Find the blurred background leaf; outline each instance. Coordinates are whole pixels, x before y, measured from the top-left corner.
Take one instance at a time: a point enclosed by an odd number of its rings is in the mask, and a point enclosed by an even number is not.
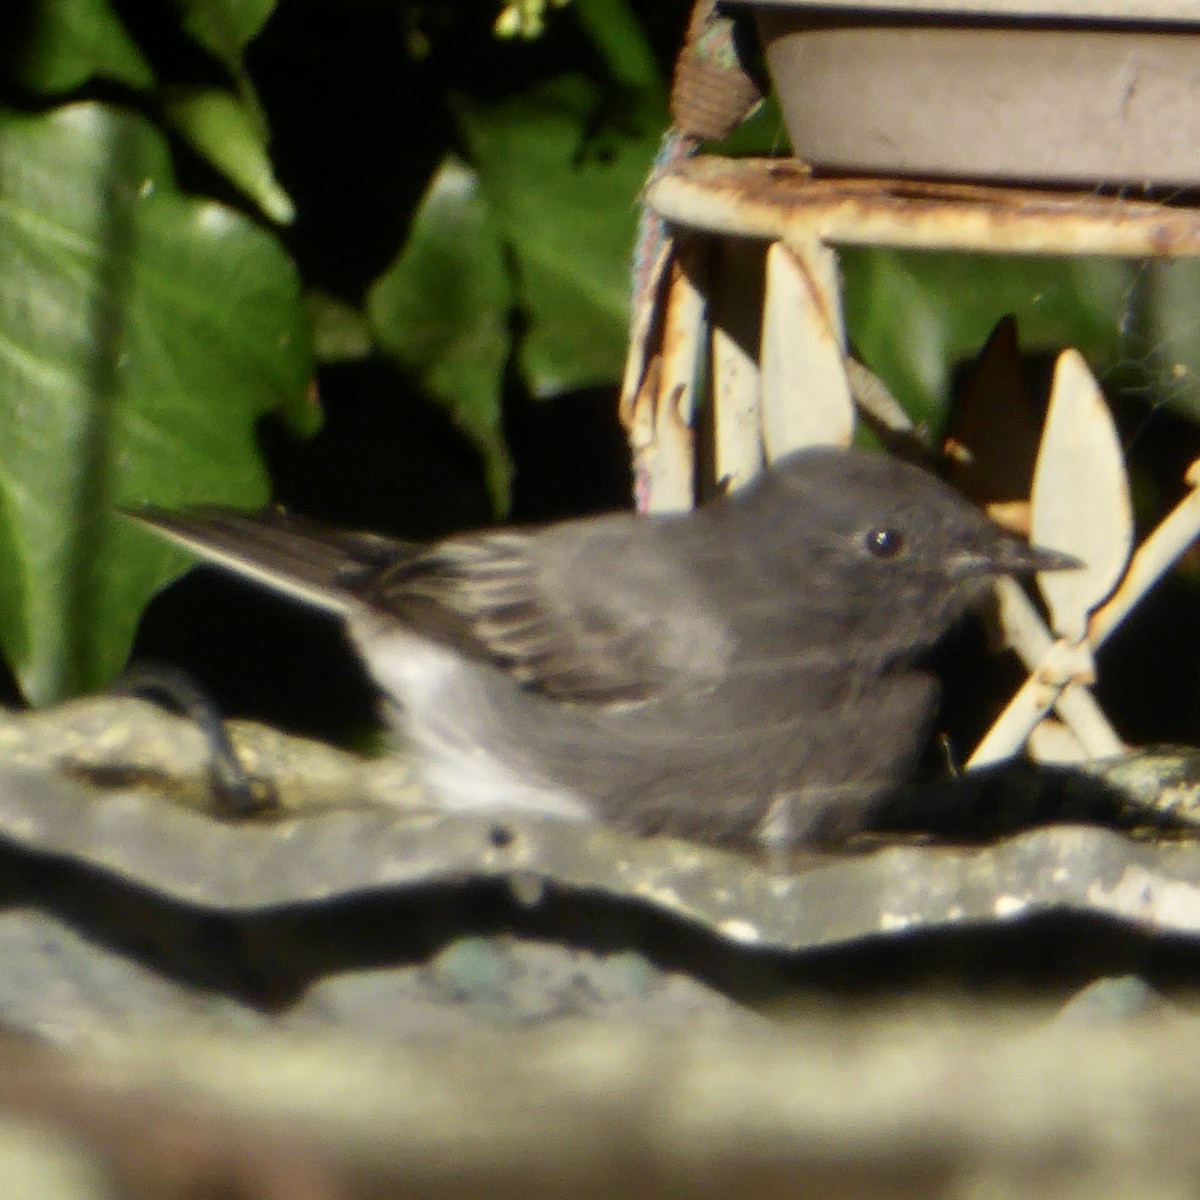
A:
[[[295,269],[272,239],[237,212],[179,194],[164,141],[152,125],[136,116],[93,103],[61,106],[43,115],[0,114],[0,505],[4,569],[0,576],[0,640],[26,696],[38,704],[103,685],[124,663],[139,612],[153,592],[181,563],[177,557],[145,544],[114,512],[115,506],[151,497],[171,504],[218,497],[230,503],[260,504],[270,490],[254,441],[256,419],[267,410],[280,409],[302,428],[313,428],[317,412],[307,402],[308,339]]]
[[[33,91],[52,94],[71,91],[94,79],[121,84],[134,89],[152,88],[155,78],[151,67],[108,0],[59,0],[25,5],[16,4],[7,16],[10,23],[2,56],[9,73],[16,82]]]
[[[950,400],[952,368],[976,355],[1001,315],[1015,316],[1024,349],[1054,352],[1067,345],[1079,348],[1100,369],[1121,353],[1119,315],[1137,268],[1124,260],[1033,257],[991,257],[933,253],[923,254],[853,248],[842,252],[847,323],[858,351],[884,377],[914,418],[938,425]]]
[[[537,445],[515,494],[535,493],[547,471],[545,403],[563,412],[603,410],[615,435],[615,417],[602,393],[622,370],[627,262],[636,219],[635,199],[665,123],[664,76],[686,16],[683,3],[647,19],[621,0],[583,0],[577,8],[521,8],[520,38],[502,42],[493,33],[502,7],[410,3],[349,7],[304,0],[277,11],[274,0],[180,0],[148,9],[105,0],[19,0],[0,75],[0,643],[21,694],[36,704],[101,687],[120,669],[133,643],[140,613],[161,583],[185,564],[113,516],[116,506],[146,500],[169,505],[201,500],[256,506],[273,498],[317,515],[420,535],[485,520],[509,510],[514,495],[514,448]],[[565,466],[579,486],[619,455],[619,435],[576,440],[575,460]],[[141,643],[162,648],[163,620],[151,613]],[[220,674],[220,654],[193,664],[202,678]],[[229,656],[241,663],[236,621],[229,622]],[[224,622],[221,597],[207,608]]]
[[[219,171],[270,219],[281,224],[290,224],[296,214],[290,198],[274,177],[264,130],[258,112],[232,93],[219,88],[199,87],[182,87],[170,91],[164,95],[163,113],[187,144]]]
[[[147,7],[112,0],[16,0],[3,50],[0,129],[0,427],[12,431],[0,451],[0,640],[23,695],[40,703],[102,685],[121,666],[147,595],[183,562],[103,515],[127,500],[280,502],[321,519],[428,537],[503,516],[538,520],[627,502],[627,459],[614,410],[626,339],[628,274],[640,190],[667,121],[666,85],[688,16],[688,1],[573,0],[565,5],[274,0],[183,0]],[[1195,412],[1200,275],[1194,265],[968,258],[857,249],[843,255],[848,326],[854,346],[920,420],[941,429],[959,366],[973,358],[997,319],[1015,313],[1026,351],[1080,347],[1121,403],[1127,441],[1176,427],[1163,414]],[[199,572],[151,604],[135,649],[181,660],[234,711],[260,703],[230,695],[259,661],[291,704],[316,669],[332,679],[345,652],[335,638],[325,662],[303,618]],[[733,136],[738,153],[787,153],[780,120],[770,103]],[[327,716],[288,711],[293,726],[317,728]],[[1179,456],[1191,442],[1172,433],[1165,439]],[[249,604],[264,605],[256,624],[241,617]]]
[[[415,216],[405,248],[368,294],[367,311],[380,346],[419,378],[429,393],[447,406],[454,421],[479,447],[487,466],[489,489],[498,510],[507,507],[510,466],[501,428],[503,377],[511,346],[512,285],[500,231],[480,193],[478,174],[454,156],[448,156],[434,176]]]
[[[511,253],[525,329],[519,348],[520,371],[532,394],[541,398],[614,379],[613,364],[623,359],[627,325],[630,253],[634,235],[635,203],[668,117],[659,93],[642,94],[603,129],[588,131],[602,111],[603,93],[597,84],[577,74],[552,79],[502,103],[486,105],[464,99],[456,106],[471,157],[480,173],[482,185]]]

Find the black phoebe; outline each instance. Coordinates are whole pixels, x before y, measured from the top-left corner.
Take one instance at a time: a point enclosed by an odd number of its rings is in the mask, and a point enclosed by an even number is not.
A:
[[[878,802],[912,773],[938,698],[936,681],[920,667],[922,657],[999,575],[1076,567],[1076,559],[1020,542],[933,475],[899,461],[855,451],[815,448],[793,453],[741,491],[690,513],[665,516],[606,515],[526,530],[505,530],[457,536],[426,546],[314,527],[275,511],[252,515],[213,509],[178,514],[146,509],[132,515],[201,555],[342,615],[373,676],[395,709],[433,796],[452,809],[516,808],[605,821],[628,830],[723,842],[756,840],[776,848],[846,836],[866,824]]]

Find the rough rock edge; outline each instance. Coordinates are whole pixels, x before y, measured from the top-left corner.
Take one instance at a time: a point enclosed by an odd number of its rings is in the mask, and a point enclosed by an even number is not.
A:
[[[486,878],[511,880],[517,895],[535,903],[542,884],[644,903],[702,926],[729,942],[779,950],[798,950],[907,930],[1006,921],[1052,909],[1111,916],[1143,928],[1189,934],[1200,931],[1200,844],[1139,842],[1109,830],[1079,826],[1044,827],[986,847],[890,846],[857,856],[811,859],[794,873],[770,870],[743,856],[668,839],[637,839],[599,826],[525,817],[449,816],[411,808],[387,808],[360,778],[366,802],[263,822],[225,822],[143,790],[87,788],[35,763],[37,756],[22,752],[0,767],[0,837],[26,850],[84,863],[189,905],[232,913],[328,901],[358,894]]]

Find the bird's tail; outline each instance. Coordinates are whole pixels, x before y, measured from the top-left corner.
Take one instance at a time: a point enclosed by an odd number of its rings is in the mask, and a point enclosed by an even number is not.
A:
[[[406,550],[417,553],[419,546],[378,535],[337,530],[275,509],[251,513],[215,507],[202,507],[176,512],[149,506],[125,511],[125,515],[161,536],[214,563],[322,609],[342,614],[348,610],[356,584],[386,563],[402,559]]]

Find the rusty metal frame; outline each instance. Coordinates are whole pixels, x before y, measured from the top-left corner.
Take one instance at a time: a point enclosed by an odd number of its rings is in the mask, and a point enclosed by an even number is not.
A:
[[[1200,256],[1200,210],[1098,193],[1019,189],[941,182],[870,178],[840,179],[813,178],[796,159],[735,159],[701,156],[675,163],[655,177],[647,188],[646,203],[670,223],[713,233],[791,241],[815,238],[826,243],[974,253],[1117,256],[1134,257]]]
[[[800,445],[829,442],[848,445],[853,429],[853,371],[847,367],[835,246],[847,245],[984,254],[1130,257],[1200,257],[1200,209],[1096,193],[1063,192],[891,179],[816,179],[796,160],[731,160],[703,156],[672,163],[649,183],[645,201],[672,228],[691,270],[672,260],[653,302],[656,312],[635,314],[635,336],[621,402],[634,456],[641,510],[685,509],[695,502],[696,441],[692,429],[709,349],[713,463],[725,482],[738,487],[770,461]],[[1088,747],[1119,748],[1078,667],[1082,652],[1100,642],[1200,532],[1195,471],[1188,476],[1193,492],[1135,554],[1129,573],[1105,606],[1093,615],[1088,635],[1078,646],[1053,637],[1023,592],[1015,603],[1015,584],[1001,589],[1002,610],[1012,620],[1012,640],[1032,674],[977,752],[973,764],[1014,752],[1052,706]],[[704,235],[762,241],[764,245],[760,343],[757,364],[747,349],[745,314],[739,318],[736,345],[726,325],[738,298],[723,294],[720,276],[701,270]],[[744,293],[745,255],[739,265]]]

